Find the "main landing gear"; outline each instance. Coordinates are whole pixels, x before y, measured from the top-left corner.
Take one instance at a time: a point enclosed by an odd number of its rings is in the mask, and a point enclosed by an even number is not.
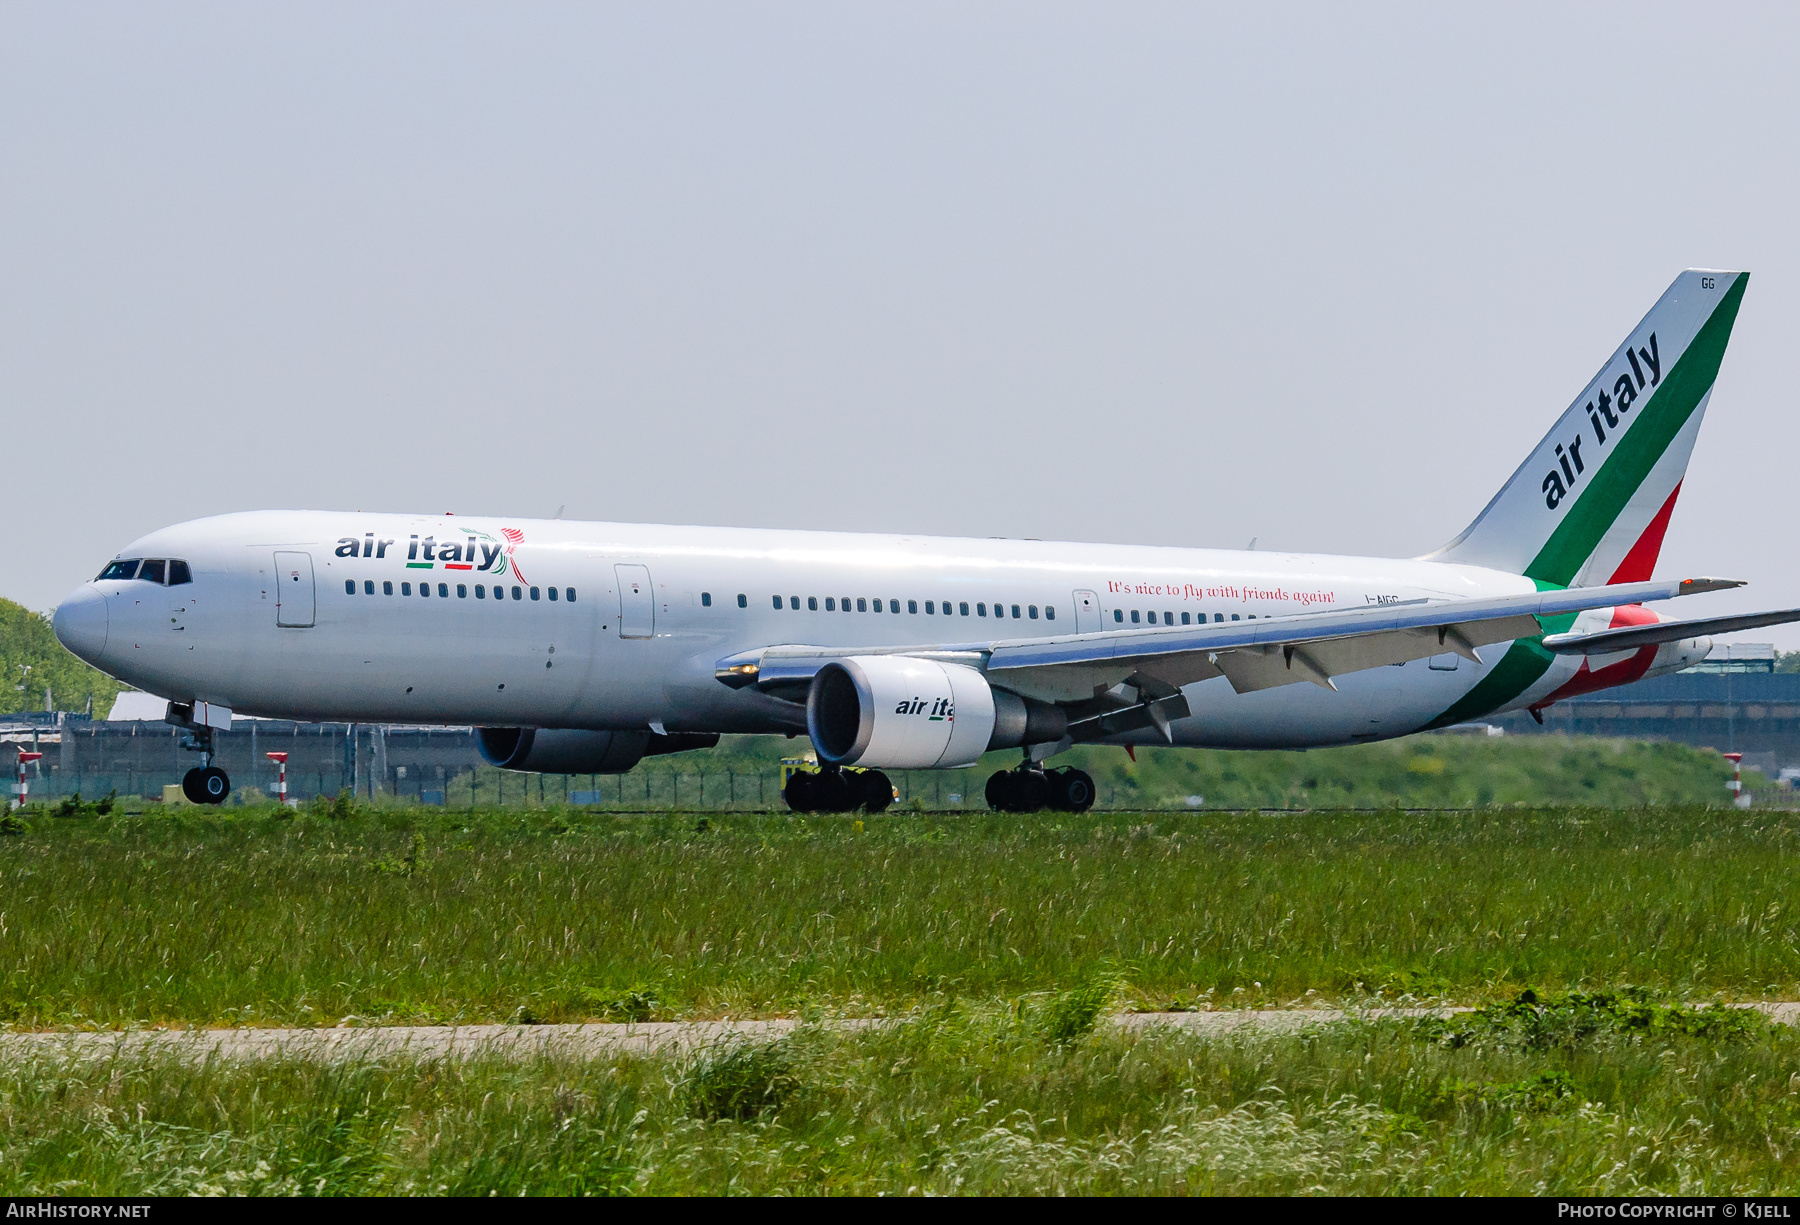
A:
[[[182,780],[183,795],[193,804],[220,805],[230,795],[231,785],[227,772],[212,764],[214,749],[214,728],[202,725],[188,727],[188,735],[180,742],[183,749],[202,753],[204,765],[188,770]]]
[[[848,812],[860,808],[872,814],[884,811],[893,803],[893,787],[887,775],[877,769],[845,769],[824,763],[817,771],[795,771],[789,778],[784,797],[790,809],[798,813],[827,813]]]
[[[996,773],[988,780],[985,796],[988,805],[993,811],[1018,813],[1050,810],[1075,813],[1087,811],[1095,803],[1096,791],[1092,778],[1084,771],[1067,767],[1046,770],[1028,761],[1013,770]]]

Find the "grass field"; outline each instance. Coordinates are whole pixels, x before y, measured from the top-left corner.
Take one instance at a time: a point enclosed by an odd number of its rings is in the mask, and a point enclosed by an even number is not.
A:
[[[881,1031],[852,1033],[807,1026],[779,1044],[715,1048],[687,1058],[617,1056],[596,1061],[366,1061],[191,1064],[167,1055],[81,1062],[47,1055],[0,1061],[0,1194],[967,1193],[1792,1194],[1797,1188],[1799,1034],[1752,1016],[1575,1002],[1460,1021],[1457,1031],[1412,1022],[1348,1023],[1302,1035],[1204,1038],[1168,1031],[1133,1037],[1091,1022],[1096,996],[1063,995],[1005,1008],[940,1001]]]
[[[0,1194],[859,1192],[1791,1193],[1800,1189],[1800,1034],[1714,1000],[1800,997],[1800,941],[1790,917],[1800,814],[1699,809],[1045,816],[781,817],[509,810],[474,814],[413,808],[281,816],[269,810],[33,819],[0,844],[0,1013],[14,1028],[864,1015],[900,1018],[876,1032],[808,1025],[778,1044],[716,1047],[693,1055],[422,1061],[410,1057],[194,1063],[164,1052],[80,1059],[46,1050],[0,1054]],[[1117,1009],[1411,1000],[1482,1004],[1452,1022],[1351,1022],[1299,1034],[1122,1033],[1105,1019]]]
[[[789,1014],[808,1009],[884,1014],[948,996],[995,1001],[1111,976],[1132,1005],[1190,1007],[1417,996],[1480,1004],[1527,986],[1553,990],[1638,985],[1680,997],[1800,998],[1800,943],[1793,914],[1800,814],[1707,809],[1531,810],[1383,814],[791,817],[591,814],[575,810],[471,814],[412,809],[329,817],[177,810],[163,817],[35,818],[24,835],[0,838],[0,1020],[18,1027],[541,1020]]]

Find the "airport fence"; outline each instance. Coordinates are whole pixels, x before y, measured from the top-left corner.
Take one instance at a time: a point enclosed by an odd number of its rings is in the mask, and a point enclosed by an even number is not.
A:
[[[417,805],[458,809],[579,807],[622,812],[661,811],[787,811],[777,771],[637,771],[621,775],[530,774],[483,768],[437,777],[356,778],[354,790],[359,801],[402,806]],[[30,781],[30,799],[55,801],[77,793],[90,800],[112,794],[161,803],[168,787],[179,787],[182,772],[102,772],[74,771],[47,773]],[[984,790],[989,771],[917,772],[889,771],[898,795],[895,808],[919,808],[930,811],[985,810]],[[353,784],[350,775],[325,771],[288,773],[289,798],[302,802],[333,797]],[[1098,782],[1096,807],[1137,810],[1153,807],[1174,810],[1199,806],[1200,797],[1185,797],[1175,803],[1150,804],[1135,789],[1117,787]],[[259,775],[253,780],[234,779],[234,803],[268,799],[270,778]]]

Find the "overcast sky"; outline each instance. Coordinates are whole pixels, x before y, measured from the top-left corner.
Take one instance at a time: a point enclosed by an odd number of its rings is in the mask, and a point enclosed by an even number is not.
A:
[[[1749,578],[1748,592],[1691,600],[1687,615],[1800,605],[1794,336],[1800,332],[1800,9],[1741,5],[1322,7],[1001,4],[306,4],[0,6],[0,441],[14,560],[0,593],[46,610],[139,533],[186,518],[255,507],[327,507],[914,532],[1417,555],[1464,527],[1682,267],[1748,268],[1752,279],[1658,571]],[[1744,636],[1800,648],[1795,628]]]

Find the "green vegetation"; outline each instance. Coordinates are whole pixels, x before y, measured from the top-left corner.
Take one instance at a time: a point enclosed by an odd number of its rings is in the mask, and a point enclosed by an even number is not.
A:
[[[622,1019],[792,1014],[816,1007],[851,1014],[892,1014],[942,992],[989,1002],[1106,981],[1106,993],[1040,1019],[1044,1033],[1070,1038],[1109,1001],[1154,1008],[1415,997],[1475,1003],[1508,998],[1521,987],[1606,993],[1630,983],[1680,999],[1800,997],[1800,933],[1792,908],[1800,814],[1751,810],[1482,810],[1458,813],[974,815],[799,818],[721,814],[624,816],[564,809],[467,814],[424,809],[369,810],[345,803],[284,815],[267,808],[213,812],[183,807],[152,817],[29,815],[22,834],[0,840],[0,1019],[19,1027]]]
[[[1054,1040],[1022,1010],[937,996],[897,1023],[866,1031],[807,1025],[779,1043],[729,1043],[688,1055],[441,1061],[398,1056],[333,1063],[292,1058],[253,1063],[141,1054],[94,1058],[10,1050],[0,1057],[0,1194],[628,1194],[911,1193],[1768,1195],[1799,1191],[1800,1033],[1750,1016],[1731,1032],[1597,1028],[1544,1047],[1485,1040],[1454,1046],[1407,1022],[1345,1023],[1289,1035],[1243,1032],[1211,1037],[1161,1028],[1129,1033],[1104,1023],[1068,1040]]]
[[[1717,752],[1677,744],[1582,737],[1488,737],[1421,735],[1397,741],[1309,751],[1243,751],[1140,748],[1135,762],[1119,747],[1080,747],[1055,758],[1055,764],[1084,768],[1096,779],[1101,809],[1170,809],[1468,808],[1495,805],[1575,804],[1619,808],[1726,803],[1730,768]],[[807,741],[767,737],[727,736],[715,750],[653,758],[625,776],[540,776],[485,769],[450,780],[445,800],[450,808],[559,804],[570,791],[598,791],[602,807],[627,811],[719,809],[753,811],[780,808],[778,761],[808,752]],[[889,772],[904,805],[925,809],[985,808],[982,791],[989,773],[1017,765],[1018,752],[995,752],[971,771]],[[1765,786],[1761,774],[1745,775],[1752,791]]]
[[[49,617],[0,597],[0,712],[45,710],[47,689],[56,709],[91,712],[96,718],[104,718],[118,694],[126,687],[72,655],[56,640]]]

